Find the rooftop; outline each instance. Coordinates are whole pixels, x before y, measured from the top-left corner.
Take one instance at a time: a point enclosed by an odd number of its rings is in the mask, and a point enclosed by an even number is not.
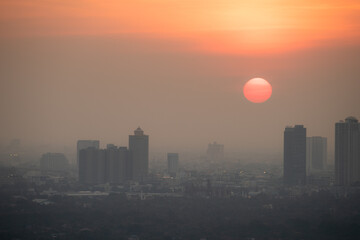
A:
[[[354,123],[358,123],[358,119],[352,116],[350,116],[346,118],[345,121],[350,123],[350,122]]]
[[[135,136],[136,135],[138,136],[141,135],[145,135],[142,133],[144,133],[142,129],[139,127],[134,131]]]

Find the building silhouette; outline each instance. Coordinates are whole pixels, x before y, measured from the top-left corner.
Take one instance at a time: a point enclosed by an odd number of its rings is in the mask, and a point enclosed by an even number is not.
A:
[[[168,172],[170,176],[175,177],[178,171],[179,165],[179,157],[178,153],[169,153],[167,154]]]
[[[106,150],[106,162],[107,166],[106,177],[107,182],[112,183],[122,183],[127,180],[130,180],[132,176],[131,155],[129,150],[125,147],[121,147],[117,148],[117,147],[113,145],[112,146],[108,146]]]
[[[102,184],[106,182],[106,157],[104,149],[98,149],[94,147],[87,147],[89,148],[79,150],[79,182],[85,184]]]
[[[360,182],[360,124],[355,117],[347,117],[345,121],[341,121],[335,124],[335,181],[336,185],[347,186],[355,184]]]
[[[149,136],[144,134],[143,130],[139,127],[134,131],[134,135],[129,135],[129,149],[131,153],[132,159],[132,179],[136,181],[142,181],[146,179],[148,173],[149,165]]]
[[[315,136],[311,137],[307,137],[306,140],[306,160],[307,172],[308,174],[320,171],[326,170],[327,164],[327,138],[322,137],[318,136]]]
[[[107,144],[107,149],[99,149],[99,141],[95,140],[79,140],[77,144],[78,154],[78,164],[79,182],[85,184],[94,184],[111,183],[115,184],[122,183],[128,180],[142,181],[146,180],[149,167],[149,136],[145,135],[142,129],[139,127],[134,131],[134,135],[129,135],[129,149],[126,147],[118,147],[113,144]]]
[[[108,144],[106,149],[99,149],[92,147],[85,149],[80,150],[79,159],[79,182],[85,184],[99,184],[108,183],[119,184],[131,179],[132,170],[131,165],[131,155],[129,150],[125,147],[117,147],[112,144]]]
[[[79,165],[79,154],[80,150],[90,148],[88,147],[93,147],[97,149],[99,149],[100,142],[98,141],[100,140],[78,140],[77,143],[77,161],[76,163],[78,167]]]
[[[85,184],[95,184],[110,183],[119,184],[131,179],[132,173],[131,155],[129,150],[125,147],[117,147],[114,145],[108,145],[106,149],[99,149],[92,147],[80,150],[79,163],[79,182]]]
[[[284,184],[289,185],[304,185],[306,182],[306,128],[303,127],[303,125],[296,125],[293,127],[286,127],[284,133]]]

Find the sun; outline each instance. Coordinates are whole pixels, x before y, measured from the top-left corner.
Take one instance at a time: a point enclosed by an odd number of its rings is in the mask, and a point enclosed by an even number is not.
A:
[[[243,88],[243,92],[246,99],[254,103],[262,103],[266,101],[271,97],[272,93],[272,87],[269,82],[262,78],[253,78],[246,82],[246,83]]]

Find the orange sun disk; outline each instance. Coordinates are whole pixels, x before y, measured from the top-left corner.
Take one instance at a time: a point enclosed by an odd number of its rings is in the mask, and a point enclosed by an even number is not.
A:
[[[272,91],[272,87],[269,82],[262,78],[253,78],[246,83],[243,88],[243,92],[246,99],[254,103],[261,103],[266,101],[271,97]]]

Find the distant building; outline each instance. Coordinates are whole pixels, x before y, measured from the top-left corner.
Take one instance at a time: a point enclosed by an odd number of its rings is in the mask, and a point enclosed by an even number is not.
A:
[[[79,140],[77,144],[78,154],[78,158],[79,182],[85,184],[122,183],[127,180],[141,181],[146,180],[149,168],[149,136],[145,135],[142,129],[139,127],[134,131],[134,135],[129,135],[129,150],[125,147],[118,147],[113,144],[107,144],[107,149],[99,149],[99,141],[95,140]]]
[[[126,147],[119,147],[119,148],[112,144],[108,144],[106,149],[97,149],[93,147],[88,147],[90,148],[80,150],[79,159],[79,182],[85,184],[97,184],[110,183],[119,184],[131,179],[132,170],[131,159],[131,155],[129,151]]]
[[[167,156],[168,168],[168,172],[170,176],[175,177],[178,171],[179,165],[179,157],[178,153],[168,153]]]
[[[212,161],[219,161],[223,160],[224,156],[224,145],[220,144],[219,144],[216,142],[212,143],[214,144],[208,144],[207,155],[207,160]]]
[[[303,125],[295,125],[295,127],[286,127],[284,133],[284,184],[289,185],[304,185],[306,182],[306,128],[303,127]]]
[[[79,154],[80,150],[90,148],[88,147],[92,147],[96,149],[100,149],[99,148],[100,143],[99,140],[78,140],[77,145],[77,165],[79,165]]]
[[[131,153],[132,159],[132,176],[133,180],[140,181],[145,180],[147,176],[149,167],[149,136],[144,134],[143,130],[139,127],[134,131],[134,135],[129,135],[129,149]]]
[[[120,147],[118,148],[115,146],[108,147],[106,150],[106,161],[107,165],[106,178],[107,182],[112,183],[122,183],[127,180],[130,180],[132,176],[131,155],[129,150],[125,147]]]
[[[98,149],[94,147],[90,147],[79,151],[79,182],[85,184],[101,184],[106,182],[106,158],[105,151],[101,149]]]
[[[307,137],[306,140],[306,157],[307,173],[309,174],[313,172],[323,171],[326,170],[327,164],[327,138],[322,137],[318,136],[313,136],[315,137]]]
[[[356,183],[360,183],[360,124],[355,117],[349,117],[344,120],[346,121],[341,121],[335,124],[335,184],[342,186],[348,186]]]
[[[45,153],[47,154],[43,154],[40,160],[40,169],[43,171],[68,171],[69,167],[69,163],[67,158],[66,158],[64,154],[60,153]]]

